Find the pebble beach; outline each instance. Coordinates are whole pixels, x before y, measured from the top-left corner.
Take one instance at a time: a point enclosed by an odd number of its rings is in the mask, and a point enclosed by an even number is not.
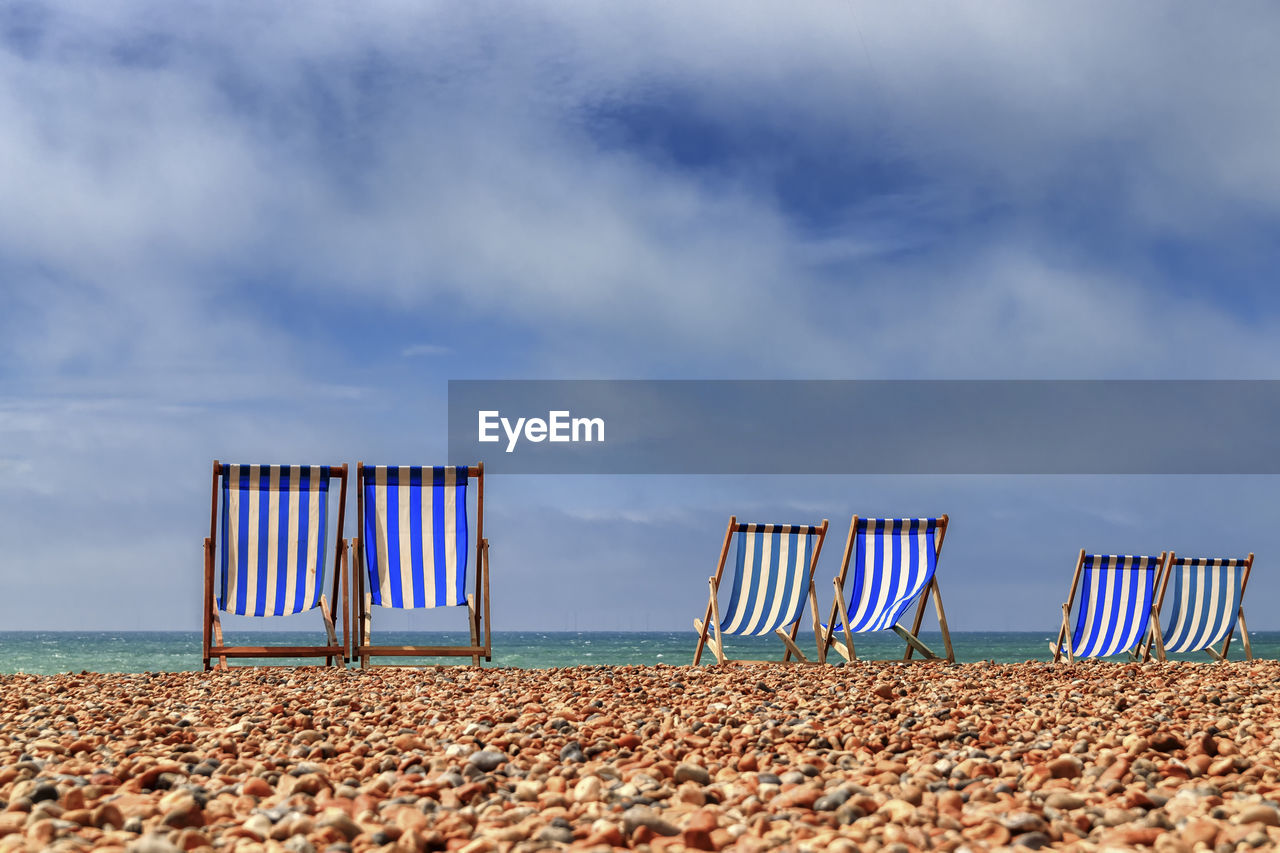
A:
[[[859,664],[841,667],[738,664],[723,667],[617,666],[538,670],[449,668],[354,670],[240,668],[226,672],[117,675],[0,676],[0,850],[227,851],[524,851],[557,849],[922,851],[1015,849],[1217,851],[1280,847],[1279,662],[1225,664]]]

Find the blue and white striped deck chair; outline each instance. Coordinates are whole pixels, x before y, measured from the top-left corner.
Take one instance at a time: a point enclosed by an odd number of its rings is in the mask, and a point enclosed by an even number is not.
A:
[[[819,659],[825,663],[827,648],[833,648],[848,661],[857,660],[852,634],[891,629],[905,640],[904,662],[917,650],[928,659],[940,658],[918,638],[927,595],[932,595],[948,661],[954,663],[954,654],[936,576],[937,563],[949,522],[946,514],[936,518],[892,519],[852,517],[840,571],[834,580],[835,596],[829,621],[824,625]],[[897,622],[917,598],[919,603],[910,631]]]
[[[1166,660],[1166,653],[1183,653],[1203,650],[1216,660],[1224,662],[1238,621],[1247,660],[1252,660],[1251,646],[1243,611],[1242,603],[1254,557],[1251,552],[1245,559],[1211,559],[1178,557],[1171,552],[1166,561],[1155,606],[1155,648],[1160,661]],[[1171,602],[1168,619],[1162,633],[1159,626],[1166,599]],[[1151,648],[1149,642],[1144,657],[1149,659]],[[1221,649],[1213,648],[1221,641]]]
[[[1104,555],[1088,554],[1080,550],[1068,600],[1062,606],[1062,620],[1057,641],[1048,645],[1057,663],[1065,652],[1072,663],[1078,658],[1099,658],[1124,653],[1135,659],[1140,645],[1155,628],[1153,613],[1155,582],[1165,559],[1164,551],[1158,556]],[[1077,589],[1081,590],[1073,630],[1070,614]]]
[[[210,669],[213,657],[225,668],[228,657],[324,657],[327,663],[342,664],[348,646],[346,541],[343,537],[343,512],[347,479],[347,466],[226,465],[213,461],[210,536],[205,539],[203,646],[204,669]],[[318,608],[323,616],[327,644],[314,646],[229,646],[224,643],[220,612],[243,616],[284,616]],[[324,597],[328,504],[331,479],[341,482],[331,602]],[[343,639],[339,646],[334,621],[341,612]],[[338,587],[341,580],[343,607],[338,607]]]
[[[715,575],[709,578],[710,596],[703,619],[695,619],[693,625],[699,636],[693,662],[698,665],[704,646],[710,647],[719,663],[727,662],[722,635],[758,636],[775,633],[787,648],[782,660],[788,661],[794,654],[799,661],[808,662],[795,642],[806,600],[809,604],[817,636],[817,608],[813,577],[828,525],[826,519],[819,525],[802,525],[739,523],[735,517],[730,517]],[[722,619],[718,595],[730,546],[736,532],[737,550],[731,595]]]
[[[473,466],[373,466],[357,464],[360,538],[356,540],[357,570],[357,600],[360,610],[353,655],[366,667],[371,656],[469,656],[475,666],[490,659],[488,541],[483,537],[484,477],[483,462]],[[373,645],[370,639],[372,607],[404,609],[467,607],[470,645],[412,646]],[[476,521],[474,593],[467,590],[469,553],[468,484],[476,483]]]

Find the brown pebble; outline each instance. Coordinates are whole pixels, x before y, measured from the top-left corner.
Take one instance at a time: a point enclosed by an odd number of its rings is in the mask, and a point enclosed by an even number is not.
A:
[[[1247,808],[1238,815],[1238,821],[1243,824],[1258,823],[1268,826],[1276,827],[1280,826],[1280,813],[1273,807],[1263,804],[1258,804]]]
[[[1047,765],[1052,777],[1056,779],[1063,779],[1078,778],[1083,773],[1083,763],[1073,755],[1062,755],[1050,761]]]

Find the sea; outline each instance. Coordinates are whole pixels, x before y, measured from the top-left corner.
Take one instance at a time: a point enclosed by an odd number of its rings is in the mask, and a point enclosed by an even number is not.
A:
[[[202,669],[199,631],[74,632],[0,631],[0,674],[46,674],[90,672],[117,673],[191,671]],[[697,635],[690,631],[667,632],[493,632],[491,666],[536,669],[600,665],[690,665]],[[1050,660],[1048,642],[1054,638],[1043,632],[952,632],[956,661],[1005,663]],[[891,632],[855,636],[856,651],[862,660],[901,660],[905,644]],[[780,659],[783,645],[776,637],[726,638],[726,654],[739,659]],[[441,632],[387,632],[378,634],[378,643],[430,645],[466,643],[466,635]],[[246,645],[314,644],[314,633],[244,632],[226,636],[228,642]],[[1250,632],[1254,659],[1280,659],[1280,632]],[[925,632],[920,637],[927,646],[942,653],[941,634]],[[802,633],[797,645],[813,658],[815,650],[813,637]],[[470,658],[420,659],[425,663],[468,665]],[[1243,650],[1237,635],[1228,651],[1230,660],[1243,660]],[[234,660],[235,665],[280,665],[282,660]],[[1210,662],[1204,652],[1170,657],[1177,660]],[[714,662],[714,656],[704,651],[702,663]]]

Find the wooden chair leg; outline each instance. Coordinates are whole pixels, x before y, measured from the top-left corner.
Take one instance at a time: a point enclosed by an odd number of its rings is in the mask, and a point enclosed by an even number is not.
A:
[[[324,620],[324,629],[325,637],[329,639],[329,646],[337,646],[338,642],[338,631],[334,630],[333,621],[333,615],[329,611],[329,601],[325,598],[324,593],[320,593],[320,615]],[[333,666],[333,654],[326,654],[324,661],[326,666]]]
[[[811,577],[809,587],[809,595],[812,618],[812,625],[820,663],[824,656],[823,653],[823,646],[821,640],[821,629],[816,594],[816,585]]]
[[[215,645],[220,647],[225,645],[220,619],[220,615],[215,607],[212,616],[212,623]],[[226,655],[220,655],[218,669],[225,670],[229,668]]]
[[[781,628],[776,628],[775,632],[782,640],[787,649],[787,656],[783,658],[785,662],[791,653],[796,656],[797,661],[807,663],[809,662],[808,658],[802,652],[790,634]]]
[[[724,664],[728,660],[724,652],[723,645],[723,639],[720,624],[721,620],[718,608],[718,603],[715,596],[715,584],[713,577],[711,585],[711,597],[713,625],[715,636],[715,646],[714,650],[719,664]]]
[[[202,631],[202,657],[204,670],[208,672],[211,668],[211,657],[210,653],[212,626],[212,615],[214,611],[213,590],[213,538],[205,537],[204,542],[204,581]]]
[[[479,634],[477,616],[478,612],[476,608],[474,595],[467,595],[468,609],[468,614],[472,648],[477,650],[479,642]],[[480,658],[479,653],[472,655],[472,662],[473,666],[480,667]]]
[[[715,580],[712,576],[709,580],[711,591],[704,618],[700,620],[695,618],[694,622],[695,630],[699,632],[699,636],[692,664],[695,666],[699,664],[702,652],[708,641],[708,632],[710,628],[710,622],[715,600]]]
[[[1246,661],[1253,661],[1251,643],[1243,611],[1242,605],[1238,612],[1238,620],[1242,642],[1245,651]]]
[[[928,659],[932,660],[936,660],[940,659],[938,655],[930,649],[916,636],[895,623],[891,629],[900,636],[907,644],[909,648],[918,651]]]
[[[946,658],[949,663],[955,663],[955,655],[950,636],[944,608],[942,602],[939,584],[935,575],[931,582],[934,607],[939,623],[940,629],[943,639]]]
[[[837,592],[836,602],[839,615],[842,622],[842,629],[845,639],[845,649],[841,650],[838,642],[835,646],[848,662],[856,660],[856,650],[853,643],[850,621],[847,610],[842,589]]]
[[[371,593],[367,592],[363,596],[362,631],[365,646],[371,642],[371,618],[372,598]],[[361,654],[361,669],[369,667],[369,654]]]
[[[920,630],[927,601],[927,589],[924,594],[921,594],[912,623],[912,627],[910,633],[913,637],[917,635]],[[910,660],[913,652],[913,648],[909,642],[904,650],[902,661],[906,662]],[[896,624],[893,628],[897,629]]]
[[[1054,653],[1053,662],[1056,663],[1060,662],[1064,643],[1069,635],[1069,605],[1064,603],[1062,607],[1063,611],[1063,615],[1059,633],[1054,648]]]

